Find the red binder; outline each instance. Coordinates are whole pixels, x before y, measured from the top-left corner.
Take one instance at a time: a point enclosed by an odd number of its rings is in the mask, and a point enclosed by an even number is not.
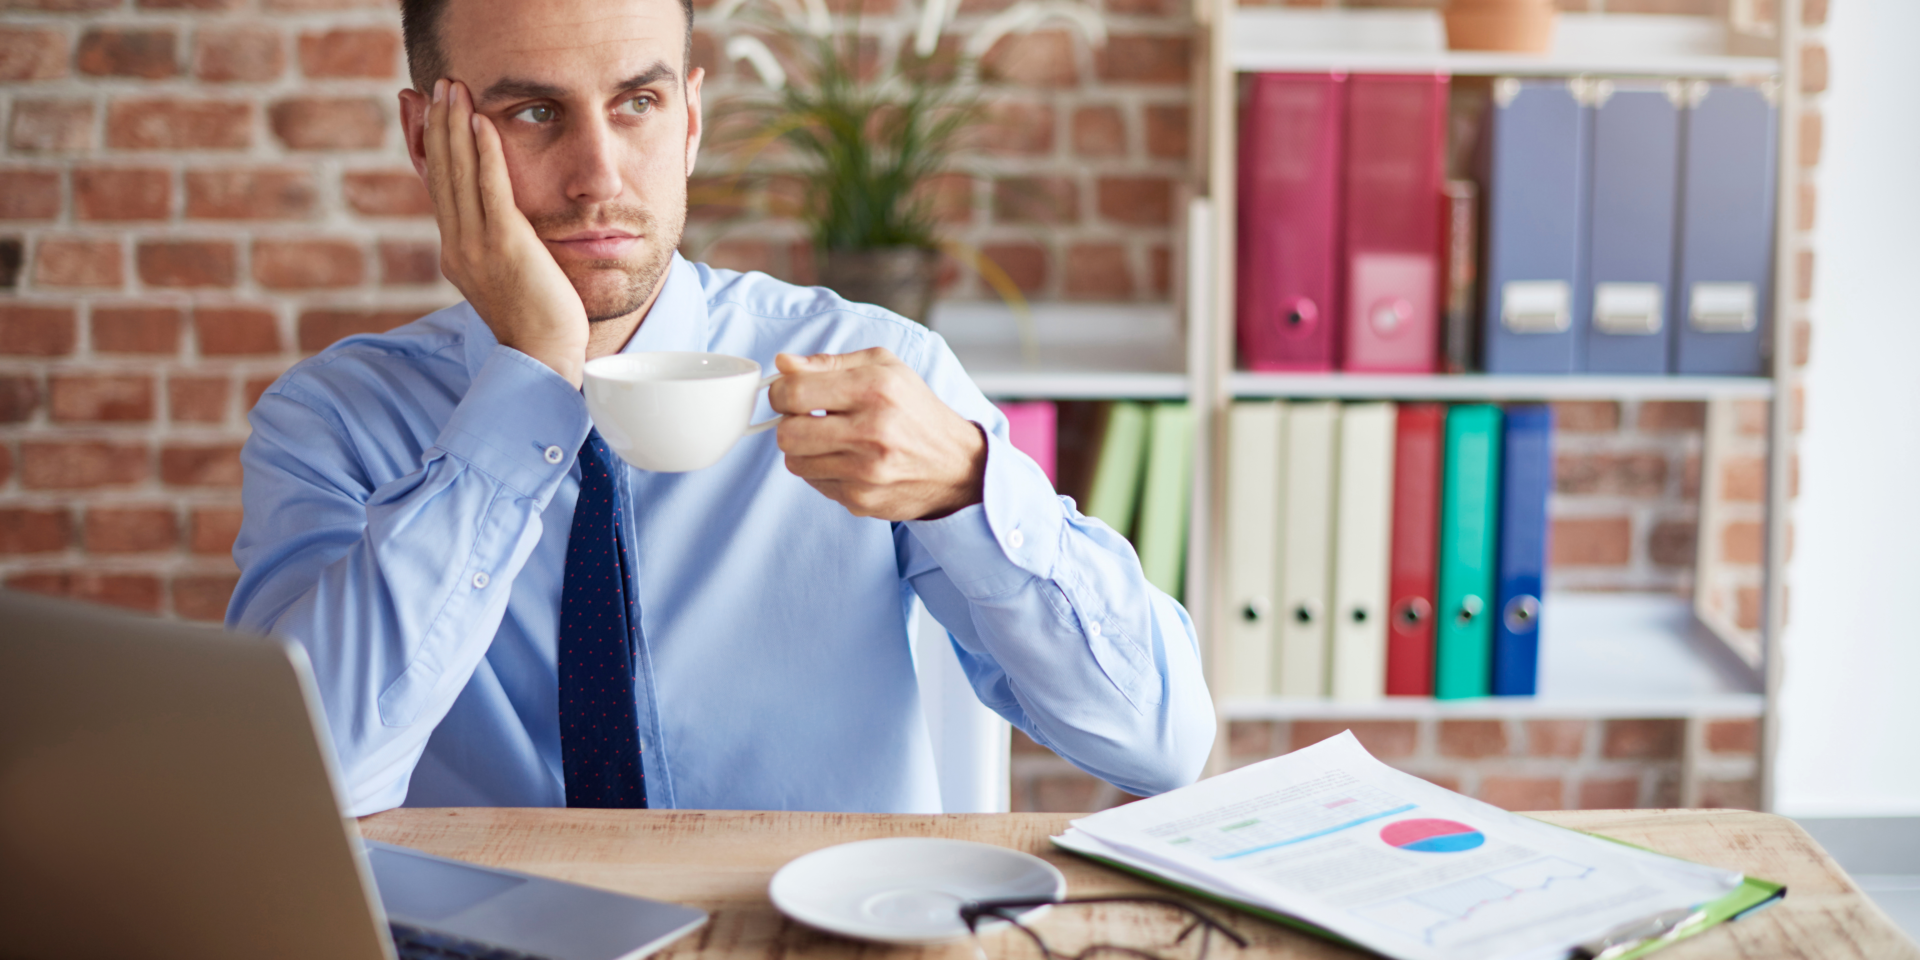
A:
[[[1448,80],[1444,75],[1354,75],[1347,84],[1343,266],[1344,275],[1342,369],[1361,372],[1431,373],[1437,369],[1443,277],[1441,247],[1444,231],[1437,199],[1442,195],[1445,171]]]
[[[1242,114],[1238,190],[1237,326],[1243,366],[1268,371],[1326,371],[1334,369],[1338,320],[1338,232],[1341,130],[1345,80],[1340,74],[1259,74],[1252,77]]]
[[[1434,622],[1442,484],[1445,407],[1437,403],[1401,404],[1397,412],[1396,425],[1386,694],[1405,696],[1430,696],[1433,692],[1434,662]]]

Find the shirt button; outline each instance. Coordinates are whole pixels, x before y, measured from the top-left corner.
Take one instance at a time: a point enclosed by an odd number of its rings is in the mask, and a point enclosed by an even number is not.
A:
[[[473,577],[471,582],[475,589],[483,589],[487,587],[490,582],[490,576],[485,572],[476,572]]]
[[[1017,550],[1023,547],[1025,538],[1023,533],[1020,529],[1015,529],[1008,534],[1006,542],[1011,549]]]
[[[543,456],[546,462],[550,464],[559,464],[564,458],[564,451],[558,445],[550,445],[543,452]]]
[[[1102,634],[1102,626],[1097,622],[1091,622],[1088,627],[1088,632],[1091,637],[1100,637]]]

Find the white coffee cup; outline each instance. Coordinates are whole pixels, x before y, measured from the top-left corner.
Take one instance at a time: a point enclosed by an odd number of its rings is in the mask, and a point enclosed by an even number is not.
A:
[[[617,354],[591,360],[584,366],[584,394],[589,414],[610,449],[638,469],[659,472],[683,472],[701,469],[718,462],[740,438],[774,427],[781,418],[750,424],[758,391],[779,378],[779,374],[762,378],[758,362],[726,354],[690,352],[642,352]]]

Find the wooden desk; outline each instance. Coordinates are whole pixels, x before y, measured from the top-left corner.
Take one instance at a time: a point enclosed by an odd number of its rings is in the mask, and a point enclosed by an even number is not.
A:
[[[364,836],[455,858],[697,906],[713,914],[709,924],[659,956],[702,960],[803,960],[857,956],[888,960],[974,960],[967,944],[921,949],[865,944],[814,931],[784,919],[767,900],[768,881],[779,866],[808,851],[853,840],[893,836],[941,836],[1003,845],[1037,854],[1062,869],[1073,895],[1162,889],[1055,849],[1046,838],[1063,830],[1072,814],[913,816],[755,812],[468,809],[400,809],[363,819]],[[1656,850],[1786,883],[1786,900],[1744,921],[1728,924],[1659,953],[1661,960],[1716,958],[1858,958],[1862,960],[1920,960],[1920,949],[1886,918],[1807,834],[1786,818],[1742,811],[1570,811],[1535,814],[1543,820],[1611,836]],[[1215,910],[1255,943],[1252,951],[1216,946],[1221,958],[1356,958],[1361,954],[1240,914]],[[1074,910],[1101,940],[1148,945],[1154,934],[1131,931],[1126,907]],[[1036,952],[997,936],[988,949],[993,960],[1033,957]],[[1039,927],[1069,944],[1090,931],[1066,930],[1067,916],[1057,912]]]

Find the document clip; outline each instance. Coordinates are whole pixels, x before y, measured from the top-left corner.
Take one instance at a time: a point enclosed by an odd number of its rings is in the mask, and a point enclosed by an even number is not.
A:
[[[1625,923],[1596,939],[1576,945],[1569,955],[1569,960],[1614,960],[1647,945],[1675,940],[1708,918],[1705,910],[1692,907],[1683,907],[1658,913],[1646,918]]]

